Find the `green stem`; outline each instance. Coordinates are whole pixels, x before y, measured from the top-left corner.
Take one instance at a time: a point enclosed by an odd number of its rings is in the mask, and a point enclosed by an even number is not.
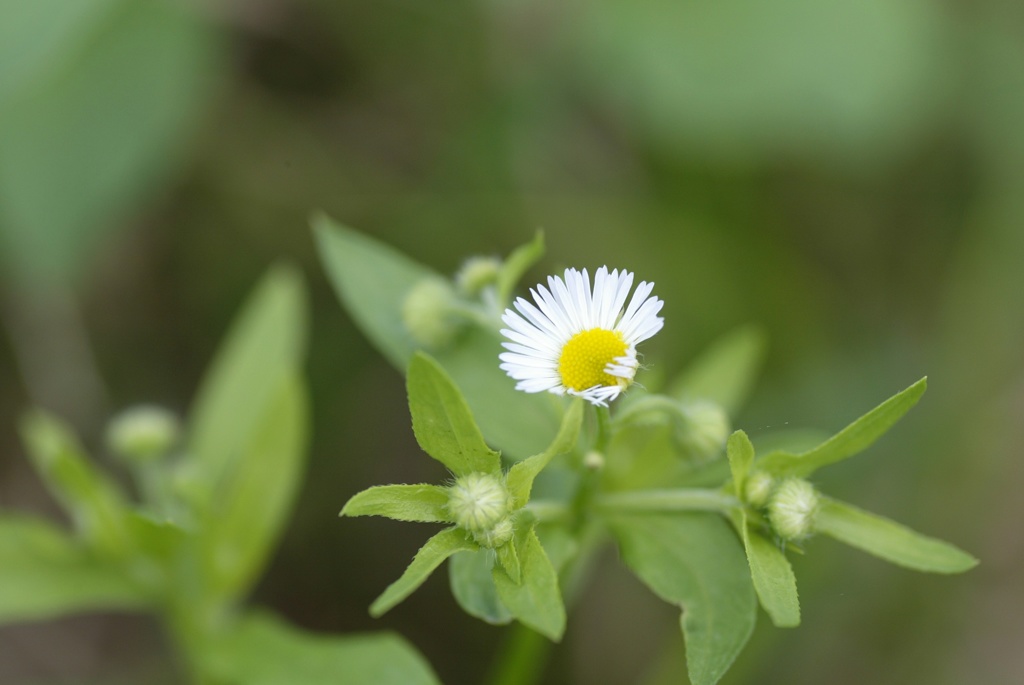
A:
[[[491,685],[531,685],[537,682],[545,669],[552,644],[549,640],[535,631],[517,622],[511,627],[492,670],[485,681]]]
[[[668,512],[693,511],[715,511],[724,513],[743,506],[736,497],[717,490],[693,488],[679,488],[681,489],[644,490],[607,494],[597,497],[594,503],[597,509],[603,513]]]
[[[532,500],[522,508],[529,512],[536,518],[538,522],[564,522],[569,520],[571,512],[570,508],[563,502],[548,500]]]
[[[610,429],[611,421],[609,408],[606,406],[595,406],[597,423],[597,434],[594,446],[594,450],[603,456],[607,449],[610,438]]]

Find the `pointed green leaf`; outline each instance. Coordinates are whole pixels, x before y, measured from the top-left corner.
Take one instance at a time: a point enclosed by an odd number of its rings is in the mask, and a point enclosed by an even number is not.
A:
[[[379,617],[401,602],[419,587],[444,560],[459,551],[472,551],[478,549],[477,545],[471,541],[463,531],[453,526],[431,537],[417,553],[413,560],[402,576],[388,587],[374,602],[370,608],[370,614],[374,617]]]
[[[247,301],[231,328],[206,374],[191,413],[185,468],[189,471],[198,490],[195,494],[201,507],[213,497],[225,472],[250,444],[258,427],[281,384],[299,370],[303,360],[305,344],[305,294],[299,273],[290,267],[277,267],[268,272]]]
[[[736,537],[721,517],[705,514],[652,514],[609,517],[608,522],[619,543],[623,560],[650,589],[661,598],[683,608],[681,623],[685,639],[689,675],[693,685],[713,685],[723,676],[747,642],[755,626],[757,605],[746,562]]]
[[[727,442],[727,454],[731,472],[737,496],[742,497],[744,483],[754,459],[754,448],[745,432],[737,429],[729,438]]]
[[[682,400],[709,400],[725,408],[729,416],[735,416],[748,397],[761,367],[766,347],[766,337],[758,327],[748,326],[739,329],[718,340],[691,364],[687,370],[673,383],[670,394]]]
[[[50,491],[69,513],[78,529],[96,548],[113,557],[121,557],[127,554],[132,544],[125,522],[128,506],[123,495],[113,481],[89,460],[70,429],[56,419],[42,412],[33,412],[25,417],[21,425],[22,436],[33,464]]]
[[[449,562],[449,573],[451,590],[459,605],[469,614],[495,625],[507,624],[512,620],[512,616],[498,597],[492,574],[495,558],[489,549],[479,549],[474,551],[454,555]]]
[[[355,495],[346,503],[340,515],[345,516],[382,516],[396,520],[420,522],[451,522],[447,509],[448,497],[448,488],[426,484],[414,485],[389,485],[372,487]]]
[[[806,477],[821,467],[841,461],[866,449],[893,426],[900,418],[916,404],[926,389],[927,379],[923,378],[911,386],[887,400],[849,425],[831,438],[810,451],[799,454],[776,452],[767,455],[757,463],[760,467],[776,476]]]
[[[415,285],[426,278],[442,278],[436,272],[412,260],[388,246],[341,225],[322,214],[315,214],[311,221],[324,268],[345,308],[367,336],[396,368],[404,369],[418,346],[403,324],[401,312],[406,296]]]
[[[234,629],[206,647],[200,657],[204,673],[218,682],[260,685],[441,685],[424,658],[400,636],[389,633],[333,635],[318,634],[298,629],[269,613],[255,611],[245,616]]]
[[[504,605],[516,619],[556,642],[560,641],[565,629],[566,615],[558,582],[558,577],[532,527],[525,527],[517,531],[515,542],[522,572],[521,583],[517,583],[503,570],[496,565],[492,573],[498,596]]]
[[[498,561],[505,572],[512,581],[517,584],[521,584],[521,565],[514,542],[510,542],[495,549]]]
[[[142,609],[149,603],[146,594],[117,568],[96,558],[62,531],[42,521],[25,517],[0,515],[0,625],[17,621],[42,620],[79,612]]]
[[[922,535],[898,523],[839,501],[823,497],[816,520],[815,529],[840,541],[895,564],[914,570],[937,573],[959,573],[971,569],[978,563],[977,559],[949,543]]]
[[[408,395],[415,436],[423,450],[447,467],[457,476],[473,473],[494,473],[500,469],[500,455],[487,446],[460,391],[448,375],[435,360],[423,353],[416,353],[410,363],[407,378]]]
[[[535,264],[543,257],[545,249],[543,232],[538,230],[532,241],[516,249],[506,258],[499,274],[497,286],[499,303],[505,306],[509,303],[515,288],[519,281],[529,268]]]
[[[555,456],[571,451],[576,445],[582,423],[583,409],[583,399],[574,398],[565,412],[558,434],[546,450],[512,466],[507,476],[507,485],[514,502],[514,508],[519,508],[528,503],[533,482],[538,474],[546,467]]]
[[[209,581],[218,592],[237,597],[244,594],[255,581],[279,538],[290,513],[304,470],[308,431],[308,409],[305,388],[296,376],[285,377],[270,399],[248,443],[226,473],[225,483],[212,503],[201,535]]]
[[[742,518],[742,534],[753,584],[761,604],[776,627],[794,627],[800,624],[800,610],[795,576],[786,556],[775,544],[751,529],[745,515]]]

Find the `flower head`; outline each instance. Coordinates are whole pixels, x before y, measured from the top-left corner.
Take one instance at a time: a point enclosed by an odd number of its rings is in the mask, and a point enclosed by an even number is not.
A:
[[[545,391],[581,396],[594,404],[603,406],[615,398],[632,383],[638,365],[636,345],[657,333],[663,327],[663,319],[657,315],[664,302],[650,295],[654,283],[641,282],[623,311],[633,282],[633,273],[600,267],[595,274],[593,289],[586,270],[566,269],[564,277],[548,276],[548,288],[541,284],[531,291],[533,303],[519,297],[514,303],[515,311],[507,308],[502,319],[509,328],[500,331],[509,341],[502,344],[508,351],[501,354],[501,369],[518,382],[515,388],[529,393]]]

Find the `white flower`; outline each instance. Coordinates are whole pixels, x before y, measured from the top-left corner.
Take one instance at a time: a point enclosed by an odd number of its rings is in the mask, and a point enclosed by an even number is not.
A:
[[[502,319],[509,328],[500,331],[511,342],[502,342],[507,351],[501,354],[501,369],[518,382],[515,389],[533,393],[544,391],[581,396],[596,405],[605,406],[632,383],[638,365],[636,345],[657,333],[663,327],[663,319],[657,316],[664,302],[650,295],[654,283],[640,282],[627,307],[623,309],[633,281],[633,273],[600,267],[596,272],[592,291],[587,270],[566,269],[564,279],[549,275],[547,289],[542,284],[531,290],[533,303],[518,297],[514,304],[516,311],[507,308]]]

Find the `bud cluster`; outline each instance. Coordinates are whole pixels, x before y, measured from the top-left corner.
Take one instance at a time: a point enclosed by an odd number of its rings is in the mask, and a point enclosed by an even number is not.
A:
[[[778,481],[765,471],[754,471],[749,474],[744,483],[742,497],[749,504],[755,508],[763,510],[773,530],[778,536],[787,541],[793,541],[802,539],[813,533],[820,502],[819,496],[815,488],[808,481],[798,478],[786,478]]]
[[[511,497],[501,477],[495,475],[480,473],[473,473],[457,479],[453,485],[449,487],[448,511],[456,525],[470,533],[479,545],[492,549],[502,546],[512,538],[514,528],[511,514],[512,508]]]

